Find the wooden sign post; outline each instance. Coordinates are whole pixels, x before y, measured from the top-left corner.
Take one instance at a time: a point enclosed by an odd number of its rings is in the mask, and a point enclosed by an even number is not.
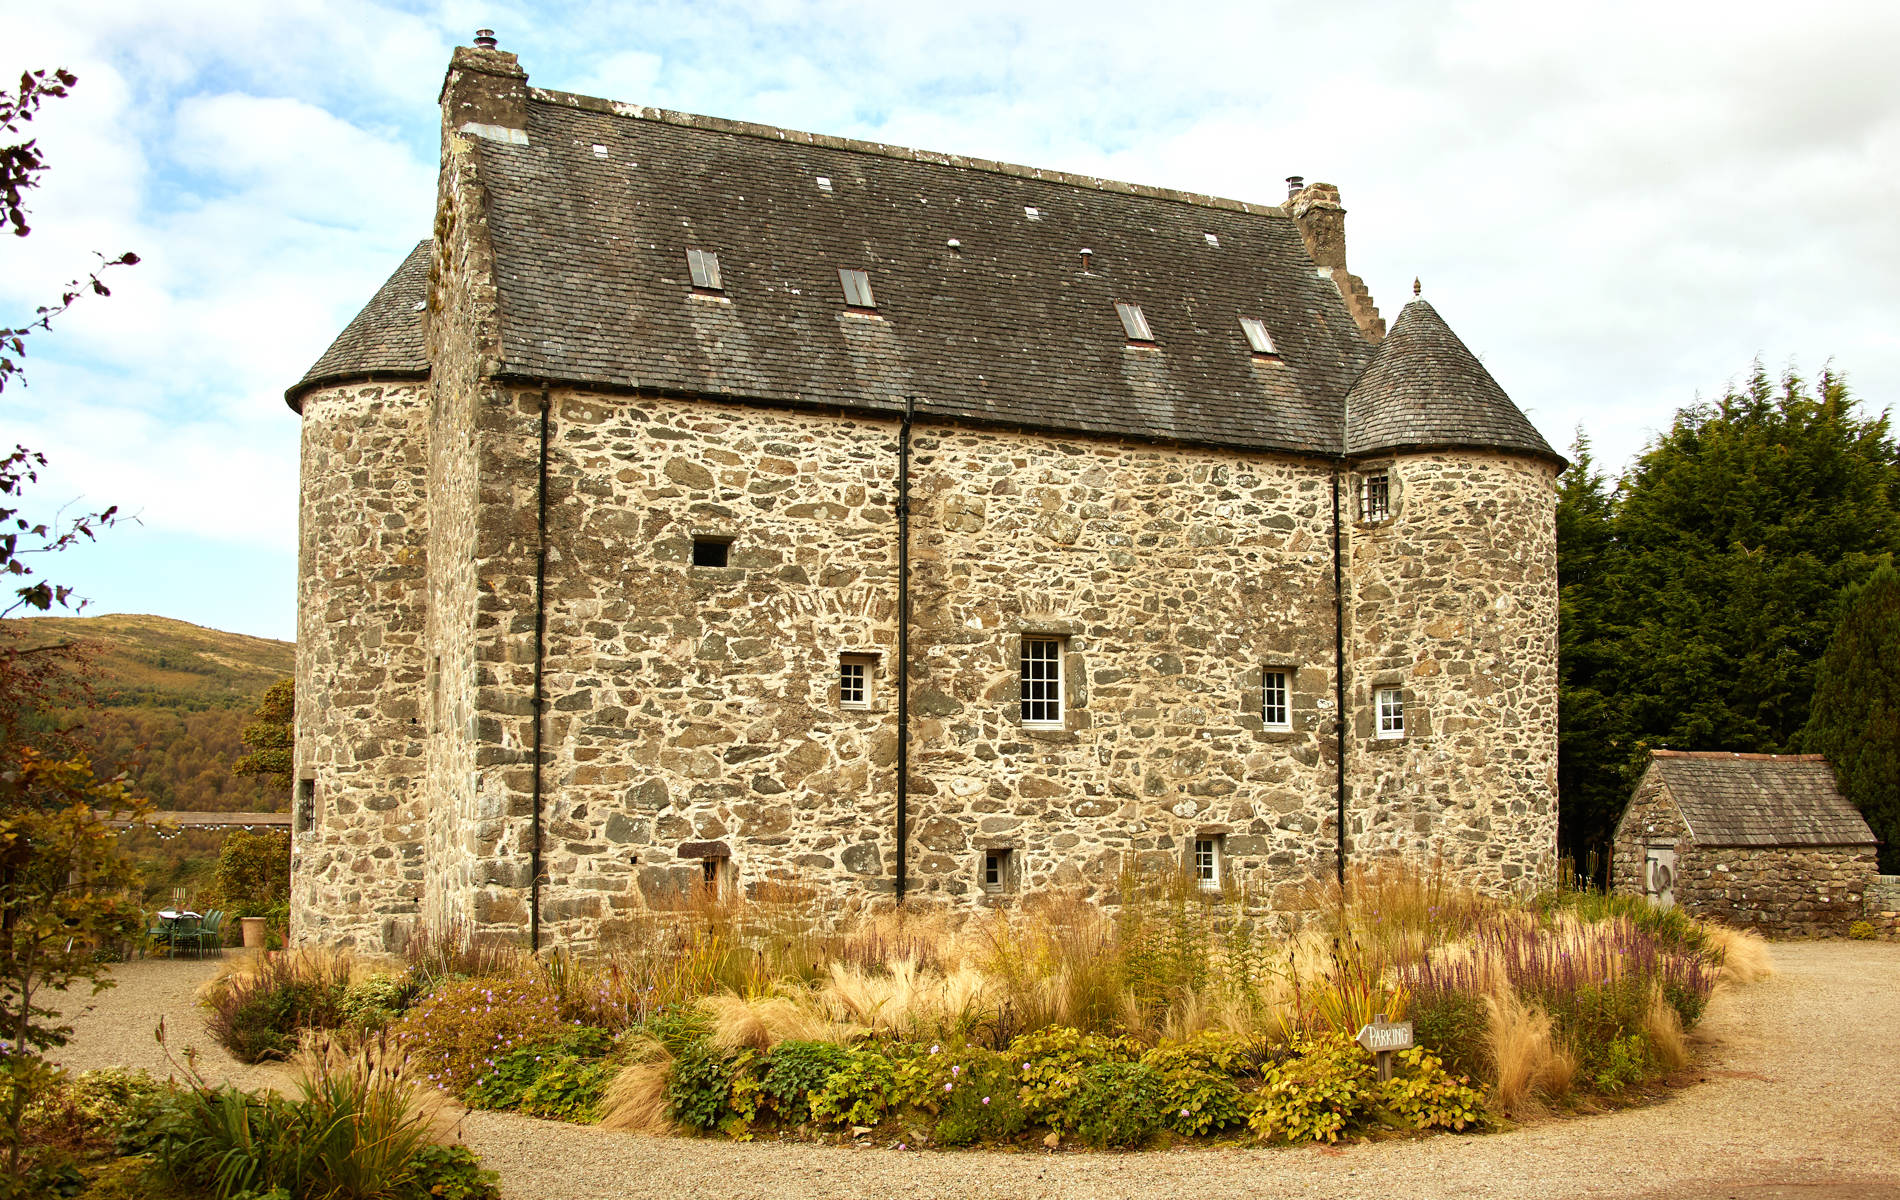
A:
[[[1372,1023],[1361,1028],[1354,1040],[1376,1055],[1379,1081],[1389,1081],[1392,1073],[1392,1056],[1394,1052],[1411,1048],[1414,1044],[1413,1022],[1388,1023],[1384,1013],[1378,1013]]]

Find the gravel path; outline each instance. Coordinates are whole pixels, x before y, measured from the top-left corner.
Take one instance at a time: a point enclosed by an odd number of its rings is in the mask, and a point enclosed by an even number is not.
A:
[[[935,1152],[632,1136],[506,1114],[470,1112],[462,1129],[467,1141],[501,1177],[510,1200],[606,1200],[713,1196],[735,1200],[925,1197],[1041,1200],[1125,1197],[1176,1200],[1253,1195],[1294,1198],[1589,1197],[1659,1200],[1900,1198],[1900,943],[1813,942],[1776,945],[1778,977],[1716,998],[1704,1023],[1701,1081],[1655,1106],[1476,1137],[1443,1136],[1337,1148],[1184,1150],[1138,1154]],[[119,969],[120,986],[99,996],[75,1019],[78,1035],[62,1059],[75,1068],[111,1064],[167,1069],[150,1031],[164,1014],[174,1048],[196,1044],[204,1072],[254,1087],[280,1077],[273,1070],[239,1067],[206,1038],[190,997],[212,964],[141,962]]]

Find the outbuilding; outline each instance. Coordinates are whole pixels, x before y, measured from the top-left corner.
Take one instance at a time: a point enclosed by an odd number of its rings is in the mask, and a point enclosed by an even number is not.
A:
[[[1646,895],[1659,905],[1679,905],[1693,915],[1782,937],[1841,934],[1862,915],[1865,893],[1875,876],[1876,840],[1865,820],[1842,796],[1832,769],[1823,756],[1655,750],[1614,833],[1612,888],[1616,891]]]

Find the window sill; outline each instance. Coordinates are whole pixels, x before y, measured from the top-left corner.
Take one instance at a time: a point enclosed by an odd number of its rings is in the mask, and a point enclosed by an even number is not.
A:
[[[1025,738],[1038,741],[1061,743],[1074,743],[1079,741],[1078,735],[1061,726],[1020,726],[1018,732]]]

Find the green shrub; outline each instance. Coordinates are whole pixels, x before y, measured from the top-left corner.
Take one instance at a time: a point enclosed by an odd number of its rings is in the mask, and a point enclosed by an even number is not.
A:
[[[1642,1081],[1653,1073],[1657,1065],[1647,1039],[1642,1033],[1633,1033],[1611,1039],[1595,1051],[1586,1066],[1589,1078],[1597,1091],[1613,1094]]]
[[[855,1047],[846,1051],[845,1059],[819,1090],[809,1095],[808,1102],[813,1119],[823,1124],[838,1126],[875,1126],[890,1111],[897,1099],[896,1075],[891,1059],[871,1047]]]
[[[1452,1073],[1473,1078],[1484,1077],[1490,1065],[1489,1034],[1489,1013],[1483,996],[1473,992],[1450,988],[1414,991],[1410,998],[1408,1016],[1413,1021],[1415,1041],[1435,1054]]]
[[[235,829],[226,834],[219,855],[213,888],[216,902],[228,911],[227,930],[236,931],[236,918],[246,916],[267,916],[272,909],[288,902],[291,849],[291,834],[287,831],[254,831]]]
[[[967,1047],[933,1056],[931,1106],[938,1115],[931,1135],[940,1145],[960,1146],[982,1141],[1004,1140],[1020,1133],[1030,1123],[1011,1058],[997,1052]]]
[[[1080,1116],[1075,1098],[1085,1071],[1091,1066],[1113,1062],[1126,1062],[1139,1057],[1140,1048],[1130,1040],[1083,1033],[1068,1027],[1049,1027],[1014,1039],[1008,1053],[1016,1067],[1023,1108],[1031,1119],[1056,1129],[1074,1129]]]
[[[668,1009],[655,1014],[644,1022],[642,1030],[657,1041],[671,1054],[677,1056],[694,1043],[707,1037],[713,1031],[710,1015],[695,1004],[683,1007]]]
[[[1282,1139],[1290,1142],[1332,1140],[1361,1118],[1373,1100],[1374,1067],[1370,1054],[1341,1032],[1294,1039],[1286,1059],[1263,1068],[1263,1085],[1256,1096],[1256,1105],[1247,1122],[1262,1139]]]
[[[414,1068],[433,1085],[459,1096],[486,1073],[491,1063],[524,1046],[555,1044],[572,1028],[560,1020],[552,991],[536,978],[524,977],[512,979],[448,980],[389,1027],[393,1044],[410,1058]]]
[[[843,1047],[832,1043],[788,1040],[780,1043],[770,1051],[761,1080],[763,1090],[779,1118],[789,1124],[798,1125],[811,1119],[810,1096],[822,1092],[831,1075],[849,1063],[851,1053]]]
[[[374,973],[352,983],[344,990],[337,1003],[338,1015],[344,1024],[373,1029],[386,1025],[402,1016],[419,995],[421,988],[420,981],[406,973]]]
[[[1099,1147],[1122,1147],[1138,1145],[1150,1139],[1163,1126],[1167,1087],[1160,1073],[1142,1062],[1101,1062],[1084,1069],[1075,1097],[1080,1114],[1074,1129],[1086,1144]]]
[[[411,1161],[412,1174],[404,1200],[475,1200],[498,1200],[499,1194],[497,1173],[482,1168],[479,1159],[464,1145],[429,1145],[418,1149]]]
[[[571,1121],[593,1121],[597,1116],[600,1100],[617,1067],[601,1059],[610,1041],[603,1031],[580,1026],[564,1043],[547,1043],[520,1047],[505,1055],[464,1093],[464,1101],[472,1107],[519,1110],[533,1115]]]
[[[1379,1085],[1378,1104],[1391,1123],[1416,1129],[1442,1128],[1460,1131],[1484,1120],[1484,1095],[1469,1086],[1465,1078],[1451,1075],[1440,1060],[1422,1045],[1396,1053],[1392,1078]]]
[[[684,1047],[676,1055],[667,1081],[666,1092],[669,1118],[682,1126],[700,1132],[710,1132],[719,1128],[729,1114],[736,1063],[735,1057],[715,1049],[708,1040],[702,1039]]]

